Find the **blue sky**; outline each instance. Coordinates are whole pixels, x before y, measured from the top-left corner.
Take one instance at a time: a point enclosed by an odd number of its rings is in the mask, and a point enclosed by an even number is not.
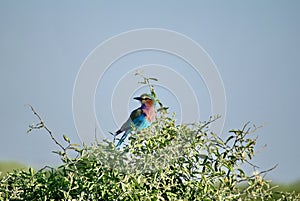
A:
[[[216,64],[225,86],[227,102],[227,112],[224,131],[234,128],[239,128],[249,121],[257,125],[266,124],[258,133],[258,149],[267,143],[267,148],[259,151],[254,161],[263,169],[267,169],[278,163],[280,165],[268,176],[276,181],[291,182],[300,178],[299,168],[300,164],[298,143],[300,140],[298,124],[300,109],[299,79],[300,27],[300,1],[232,1],[121,1],[62,1],[0,1],[0,89],[1,93],[0,116],[1,135],[0,148],[0,160],[16,160],[35,167],[59,164],[56,155],[49,153],[57,148],[44,132],[35,132],[31,135],[26,135],[27,126],[36,120],[29,108],[23,105],[30,103],[36,108],[59,139],[64,132],[75,142],[79,141],[73,121],[72,106],[72,96],[75,79],[81,65],[90,52],[106,39],[129,30],[145,28],[158,28],[169,29],[186,35],[202,46]],[[118,80],[126,70],[118,71],[118,66],[132,67],[143,62],[149,63],[153,57],[156,62],[168,60],[171,67],[179,64],[178,58],[167,58],[157,53],[149,55],[137,54],[119,61],[114,66],[115,71],[108,72],[105,81],[108,86],[116,85],[111,80]],[[199,83],[199,104],[202,119],[209,115],[209,97],[203,82],[190,77],[192,85]],[[102,111],[101,94],[110,92],[104,85],[98,86],[96,101],[96,112],[101,120]],[[164,102],[175,111],[179,110],[179,104],[170,93]],[[117,122],[105,123],[107,131],[117,129]],[[130,109],[138,105],[128,100],[121,100]],[[161,89],[161,94],[169,93],[165,90]],[[126,119],[122,112],[120,119]],[[107,119],[113,120],[110,115]]]

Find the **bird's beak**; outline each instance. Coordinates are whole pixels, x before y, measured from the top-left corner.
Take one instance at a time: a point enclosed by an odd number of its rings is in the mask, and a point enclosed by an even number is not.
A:
[[[137,100],[142,101],[142,98],[140,97],[134,97],[133,99]]]

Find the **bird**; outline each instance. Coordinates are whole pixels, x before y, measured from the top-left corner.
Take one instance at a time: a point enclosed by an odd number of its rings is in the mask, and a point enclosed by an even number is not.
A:
[[[128,135],[132,132],[134,128],[137,130],[141,130],[146,128],[150,126],[153,121],[154,121],[156,116],[155,107],[155,102],[154,97],[150,95],[145,93],[137,97],[132,98],[139,101],[140,101],[141,105],[140,107],[132,111],[127,121],[122,125],[120,129],[115,132],[114,137],[122,133],[124,133],[118,142],[116,146],[117,147],[119,147],[124,141]]]

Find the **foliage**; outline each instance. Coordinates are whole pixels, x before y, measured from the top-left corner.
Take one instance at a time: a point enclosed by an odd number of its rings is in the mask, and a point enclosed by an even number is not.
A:
[[[99,143],[92,146],[79,148],[71,144],[68,138],[64,138],[68,143],[68,149],[72,149],[79,153],[77,157],[71,158],[63,151],[57,151],[64,163],[58,168],[47,167],[36,172],[31,167],[28,171],[22,170],[13,172],[1,179],[0,190],[1,199],[22,200],[69,200],[73,199],[80,200],[240,200],[271,200],[275,198],[283,200],[294,200],[300,197],[290,193],[274,193],[268,182],[264,180],[260,173],[248,176],[241,167],[248,159],[253,157],[254,151],[255,139],[251,138],[251,131],[245,128],[238,130],[232,130],[230,136],[225,140],[209,132],[208,126],[213,120],[201,124],[185,125],[175,125],[174,118],[163,117],[149,129],[145,130],[140,133],[134,132],[131,137],[130,144],[121,149],[116,149],[112,142]],[[244,189],[238,186],[242,183],[248,184]]]
[[[298,200],[300,196],[293,193],[277,192],[264,178],[264,174],[271,170],[261,171],[249,176],[243,167],[248,166],[258,169],[249,161],[253,158],[256,139],[253,133],[257,128],[252,128],[247,124],[241,129],[231,130],[227,138],[223,139],[210,131],[209,126],[218,118],[212,118],[208,121],[200,123],[176,125],[174,118],[166,115],[165,109],[158,115],[157,120],[151,127],[138,132],[134,130],[131,135],[129,144],[120,149],[116,149],[114,142],[106,141],[94,144],[90,146],[72,144],[68,136],[63,137],[68,146],[64,146],[54,138],[53,134],[33,108],[31,108],[40,121],[37,125],[30,125],[30,131],[34,129],[45,129],[55,143],[59,146],[60,150],[56,151],[63,163],[58,168],[46,167],[38,171],[32,169],[15,171],[1,178],[0,189],[0,200],[128,200],[266,200]],[[70,157],[69,150],[76,152],[77,157]]]

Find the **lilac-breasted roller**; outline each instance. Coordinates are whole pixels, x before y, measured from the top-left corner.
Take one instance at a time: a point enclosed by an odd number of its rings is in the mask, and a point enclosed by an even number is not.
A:
[[[141,102],[141,106],[138,108],[132,111],[129,118],[128,119],[114,135],[115,136],[116,136],[124,132],[124,133],[118,142],[116,146],[117,147],[119,147],[124,141],[130,132],[132,132],[134,126],[137,130],[141,130],[151,125],[151,124],[154,120],[156,115],[155,110],[155,103],[154,99],[151,95],[147,94],[143,94],[139,97],[136,97],[133,99],[138,100]]]

